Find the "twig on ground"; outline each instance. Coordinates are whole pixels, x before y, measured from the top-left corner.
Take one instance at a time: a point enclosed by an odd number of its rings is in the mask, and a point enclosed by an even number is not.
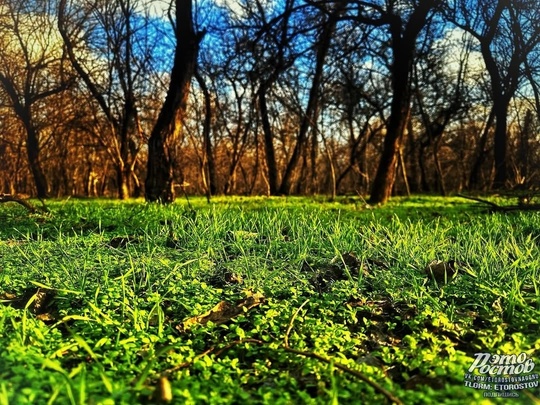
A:
[[[161,373],[160,377],[166,377],[182,369],[189,367],[197,360],[211,353],[216,349],[215,347],[211,347],[211,348],[199,354],[190,360],[186,361],[175,366],[171,368],[165,370]]]
[[[286,352],[314,359],[333,366],[340,370],[353,376],[364,382],[373,388],[385,397],[392,403],[399,405],[403,405],[403,402],[389,391],[376,382],[372,380],[362,372],[350,368],[340,363],[313,352],[294,349],[283,344],[280,348]],[[265,342],[261,340],[252,338],[246,338],[233,341],[216,351],[216,347],[212,347],[190,360],[177,365],[162,372],[160,377],[166,377],[180,370],[191,366],[197,360],[205,356],[214,352],[216,357],[218,357],[235,346],[245,343],[253,343],[265,347],[270,347],[270,342]],[[302,306],[297,309],[294,316],[296,316],[301,309],[307,302],[307,299]],[[289,322],[289,327],[292,327],[293,322]]]
[[[357,378],[366,383],[383,395],[391,402],[397,404],[402,404],[402,402],[390,392],[361,372],[350,368],[340,363],[322,356],[314,352],[294,349],[289,346],[289,336],[296,318],[302,309],[309,301],[307,298],[294,313],[289,322],[288,328],[287,328],[282,349],[287,352],[318,360],[331,365]]]
[[[465,194],[457,194],[457,196],[463,198],[474,201],[483,203],[488,205],[495,209],[499,209],[502,207],[497,204],[487,200],[476,197],[464,195]]]
[[[395,396],[389,391],[363,373],[331,359],[310,351],[298,350],[290,347],[289,342],[289,336],[293,327],[295,320],[302,309],[309,301],[307,298],[296,310],[290,320],[285,335],[283,344],[276,349],[289,353],[321,361],[355,377],[364,382],[373,388],[379,393],[385,397],[392,403],[402,405],[401,400]],[[196,356],[192,359],[179,364],[162,372],[159,378],[167,377],[180,370],[191,366],[197,360],[212,353],[217,357],[221,356],[225,352],[238,345],[246,343],[251,343],[276,350],[270,346],[272,342],[265,342],[259,339],[250,338],[246,338],[233,341],[218,349],[214,346],[208,349]]]
[[[288,338],[293,326],[294,321],[296,318],[301,309],[310,301],[307,298],[295,312],[291,318],[287,329],[285,334],[284,341],[284,347],[288,348],[289,347],[289,343]]]
[[[403,403],[400,399],[395,396],[379,384],[372,380],[362,372],[352,369],[340,363],[324,357],[313,352],[298,350],[288,347],[283,347],[284,351],[315,359],[331,365],[347,373],[352,375],[357,378],[369,385],[381,394],[385,396],[388,400],[395,404],[402,405]]]
[[[502,206],[490,201],[481,198],[469,196],[461,194],[457,194],[457,196],[463,198],[479,202],[488,205],[491,212],[500,212],[523,211],[540,211],[540,204],[534,204],[514,205]]]
[[[242,339],[233,341],[226,346],[222,348],[215,353],[215,356],[218,357],[225,352],[229,350],[233,347],[240,344],[247,343],[252,343],[260,345],[265,345],[265,342],[261,340],[257,339],[249,338],[244,338],[246,339]]]
[[[37,209],[33,206],[27,201],[23,199],[7,194],[0,194],[0,203],[11,202],[15,202],[21,205],[27,209],[30,213],[35,213]]]
[[[247,338],[233,341],[226,346],[221,348],[216,351],[217,348],[214,346],[197,355],[190,360],[181,363],[171,368],[165,370],[161,373],[160,377],[166,377],[182,369],[190,367],[195,361],[201,358],[214,352],[216,357],[229,350],[233,347],[240,344],[245,343],[253,343],[261,345],[265,343],[262,341],[257,339]]]

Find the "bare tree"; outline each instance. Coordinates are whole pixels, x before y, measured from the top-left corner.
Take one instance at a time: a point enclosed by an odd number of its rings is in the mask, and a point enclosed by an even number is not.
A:
[[[140,121],[140,103],[147,89],[152,60],[152,46],[149,42],[152,33],[148,26],[148,19],[137,11],[140,5],[136,0],[88,0],[82,1],[60,0],[58,10],[58,26],[70,60],[74,68],[101,112],[100,117],[108,125],[95,134],[101,144],[105,146],[115,167],[118,193],[123,200],[132,194],[133,183],[138,189],[139,181],[134,170],[138,160],[140,150],[147,143]]]
[[[38,197],[45,197],[48,193],[48,186],[41,157],[41,149],[43,145],[43,134],[49,117],[44,117],[44,106],[52,97],[66,89],[70,81],[61,44],[55,30],[53,11],[49,2],[33,2],[5,1],[0,6],[2,13],[0,17],[0,85],[3,89],[11,107],[22,125],[26,136],[26,149],[27,157],[34,181]]]
[[[204,37],[204,32],[195,32],[193,21],[193,7],[192,0],[174,0],[175,15],[174,28],[176,40],[175,55],[167,94],[159,115],[148,142],[148,162],[145,194],[146,200],[151,202],[156,201],[163,203],[169,203],[174,201],[173,167],[174,160],[172,153],[171,143],[181,130],[183,117],[186,109],[191,80],[195,72],[200,41]]]
[[[443,167],[439,153],[444,141],[444,135],[450,125],[465,117],[467,111],[472,107],[471,84],[472,77],[470,63],[470,38],[466,36],[458,42],[452,38],[455,32],[444,30],[436,35],[442,39],[436,41],[432,39],[426,41],[428,45],[419,52],[417,61],[413,69],[413,118],[418,118],[420,130],[414,146],[419,150],[418,157],[423,178],[422,183],[427,184],[425,163],[427,150],[433,161],[435,177],[435,190],[444,195],[448,193]],[[412,120],[407,136],[414,137]]]
[[[389,107],[388,97],[389,79],[373,69],[359,69],[358,66],[370,66],[376,55],[370,53],[367,44],[366,33],[362,27],[352,26],[353,22],[347,22],[340,30],[335,39],[335,44],[330,57],[332,70],[323,91],[327,101],[324,106],[325,121],[332,123],[332,136],[340,150],[333,153],[336,170],[336,187],[338,192],[353,192],[368,195],[372,171],[370,162],[379,156],[368,156],[368,150],[375,137],[380,138],[381,132],[387,124],[386,112]]]
[[[493,115],[495,122],[494,145],[494,159],[495,171],[494,186],[498,188],[506,186],[509,179],[507,121],[509,105],[524,76],[524,66],[528,56],[540,42],[540,11],[536,3],[525,0],[477,0],[473,1],[455,0],[448,3],[447,16],[454,24],[472,35],[477,41],[490,79],[493,110]]]
[[[255,40],[245,42],[255,54],[261,51],[262,55],[255,57],[255,61],[253,75],[260,76],[260,83],[257,93],[262,129],[264,138],[265,153],[270,195],[278,195],[279,185],[279,173],[274,142],[275,135],[272,127],[268,102],[268,97],[281,74],[294,64],[295,57],[290,48],[294,38],[289,29],[289,23],[294,10],[295,0],[285,0],[282,12],[269,20],[262,1],[257,0],[253,3],[257,6],[250,14],[258,13],[259,24],[260,28],[256,34]],[[262,67],[260,62],[265,63]]]
[[[203,76],[199,72],[195,71],[195,77],[203,95],[204,101],[204,110],[205,114],[204,116],[203,133],[204,155],[202,168],[207,179],[206,192],[208,201],[210,200],[211,196],[217,194],[217,181],[216,166],[214,157],[211,133],[212,114],[211,95]]]
[[[390,196],[396,177],[396,172],[400,150],[409,115],[411,96],[411,74],[417,46],[418,37],[438,7],[442,4],[442,0],[425,0],[401,2],[402,1],[392,1],[386,2],[386,6],[381,6],[379,2],[362,2],[359,6],[357,15],[349,17],[363,24],[375,27],[387,27],[392,60],[389,66],[391,79],[392,99],[384,143],[384,147],[375,178],[370,198],[370,203],[385,203]]]
[[[326,59],[337,24],[345,8],[345,3],[338,3],[332,10],[326,10],[326,20],[321,23],[320,32],[314,46],[315,50],[315,64],[305,109],[302,114],[294,148],[285,170],[279,192],[280,194],[289,195],[291,190],[293,173],[297,166],[306,143],[309,129],[313,128],[318,118],[317,116],[319,111],[321,83],[323,79],[324,68],[326,63]],[[312,135],[316,138],[316,132]]]
[[[204,41],[199,64],[199,75],[208,83],[206,92],[198,77],[199,86],[205,98],[212,101],[212,140],[204,134],[204,145],[208,169],[208,178],[212,179],[212,163],[215,184],[214,189],[227,194],[238,192],[237,186],[238,172],[246,151],[251,146],[255,137],[253,132],[256,113],[255,93],[254,86],[245,67],[248,55],[239,51],[242,47],[242,37],[240,31],[232,28],[232,21],[228,18],[231,11],[224,8],[221,13],[222,17],[214,26],[208,28],[207,41]],[[220,53],[212,52],[215,48],[223,49]],[[220,183],[218,188],[218,169]],[[205,118],[209,115],[207,111]]]

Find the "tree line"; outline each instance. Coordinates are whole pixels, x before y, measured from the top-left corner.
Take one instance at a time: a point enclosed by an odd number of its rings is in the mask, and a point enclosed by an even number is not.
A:
[[[372,203],[384,203],[391,195],[419,192],[451,193],[466,190],[488,190],[508,188],[536,189],[540,174],[539,122],[540,114],[540,10],[533,0],[169,0],[3,0],[0,9],[0,193],[46,196],[145,196],[148,201],[172,202],[179,191],[210,196],[218,194],[275,195],[306,194],[368,194]]]

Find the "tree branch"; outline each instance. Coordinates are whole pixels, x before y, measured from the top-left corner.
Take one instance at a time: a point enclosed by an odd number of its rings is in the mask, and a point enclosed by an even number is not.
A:
[[[17,197],[7,194],[0,194],[0,203],[13,202],[15,202],[21,205],[27,209],[30,213],[35,213],[37,209],[33,206],[27,201]]]
[[[487,200],[481,198],[469,196],[461,194],[457,194],[459,197],[479,202],[485,204],[489,206],[489,212],[500,212],[523,211],[540,211],[540,204],[521,204],[515,205],[501,206],[497,204]]]

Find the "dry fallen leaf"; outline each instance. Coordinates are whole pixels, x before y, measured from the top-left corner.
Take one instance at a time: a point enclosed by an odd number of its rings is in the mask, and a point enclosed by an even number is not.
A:
[[[51,289],[47,289],[39,287],[28,287],[19,297],[15,294],[9,293],[0,294],[0,302],[17,309],[26,309],[37,317],[36,318],[46,323],[54,322],[56,318],[53,312],[55,312],[53,303],[56,295],[56,291]]]
[[[36,318],[47,324],[50,324],[56,321],[56,317],[51,313],[47,312],[48,313],[44,313],[36,315]]]
[[[129,236],[125,237],[114,237],[108,242],[108,246],[114,248],[126,248],[128,245],[133,244],[139,243],[140,241],[137,237],[133,236]]]
[[[453,260],[446,262],[438,260],[432,260],[425,268],[424,270],[427,276],[431,278],[434,278],[436,282],[442,284],[446,284],[452,280],[457,274],[457,270],[455,266],[455,261]]]
[[[16,294],[5,292],[7,293],[0,294],[0,301],[8,303],[13,300],[17,299],[17,298]]]
[[[239,284],[243,283],[243,276],[228,269],[222,268],[217,269],[215,273],[208,280],[209,284],[216,288],[224,288],[230,285],[235,284]]]
[[[176,327],[180,332],[183,332],[196,324],[203,325],[209,322],[212,322],[218,325],[226,322],[252,308],[261,304],[264,300],[264,296],[259,293],[250,294],[246,299],[240,300],[233,304],[223,301],[220,302],[211,309],[203,314],[189,318]]]

